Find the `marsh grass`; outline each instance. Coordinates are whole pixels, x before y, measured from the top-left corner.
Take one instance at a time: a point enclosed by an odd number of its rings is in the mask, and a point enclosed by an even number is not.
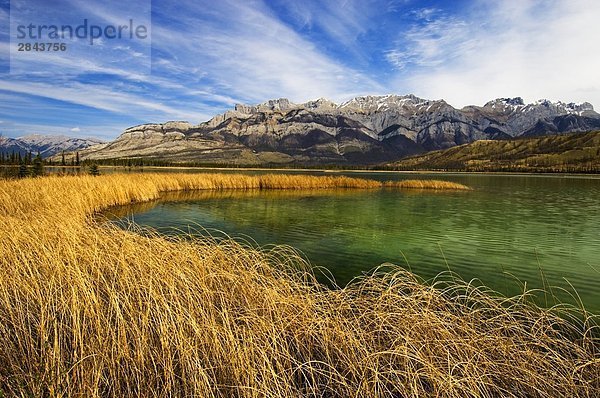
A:
[[[419,189],[442,190],[471,190],[471,188],[465,185],[459,183],[451,182],[440,180],[402,180],[400,181],[388,181],[382,184],[386,187],[408,189]]]
[[[101,176],[53,177],[0,182],[0,395],[47,397],[424,397],[594,397],[600,387],[600,349],[594,318],[566,305],[547,310],[532,305],[525,295],[507,299],[455,279],[431,287],[407,271],[392,267],[354,281],[343,289],[328,289],[318,284],[305,261],[292,248],[276,247],[267,251],[208,237],[166,237],[147,231],[123,230],[96,222],[92,214],[109,206],[152,200],[165,191],[208,189],[380,188],[380,182],[335,177],[146,174]]]

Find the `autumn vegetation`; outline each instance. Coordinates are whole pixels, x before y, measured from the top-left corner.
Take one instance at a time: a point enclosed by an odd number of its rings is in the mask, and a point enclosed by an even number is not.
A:
[[[546,172],[557,173],[600,173],[600,131],[592,132],[544,136],[540,137],[521,137],[508,140],[481,140],[447,149],[409,157],[382,167],[386,169],[403,170],[439,170],[489,172],[531,172],[542,173]]]
[[[563,397],[594,397],[600,389],[600,349],[596,318],[582,310],[564,305],[542,309],[531,303],[527,293],[510,299],[460,281],[427,284],[409,272],[391,266],[336,289],[317,284],[309,265],[290,247],[278,247],[267,250],[204,237],[166,237],[134,226],[123,230],[94,216],[106,207],[153,200],[168,191],[282,189],[382,189],[383,183],[363,179],[293,175],[175,174],[118,174],[95,176],[57,176],[0,181],[0,396],[37,397]]]

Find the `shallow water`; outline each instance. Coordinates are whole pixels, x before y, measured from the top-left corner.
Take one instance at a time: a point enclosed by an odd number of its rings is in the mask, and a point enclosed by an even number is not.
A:
[[[330,270],[341,285],[385,262],[398,264],[427,279],[449,269],[467,280],[476,278],[486,285],[505,294],[518,294],[526,283],[527,288],[537,288],[546,285],[570,288],[566,280],[574,286],[589,310],[600,313],[600,179],[580,176],[455,174],[417,176],[461,182],[473,187],[473,191],[449,191],[441,192],[386,189],[377,190],[222,192],[170,195],[159,201],[119,210],[119,217],[133,219],[138,224],[152,227],[166,233],[180,233],[195,229],[202,233],[202,228],[221,231],[233,237],[250,238],[260,245],[285,244],[300,249],[314,265],[323,266]],[[381,180],[398,180],[416,177],[400,173],[345,173],[356,176]],[[563,301],[570,297],[556,288],[552,291]]]

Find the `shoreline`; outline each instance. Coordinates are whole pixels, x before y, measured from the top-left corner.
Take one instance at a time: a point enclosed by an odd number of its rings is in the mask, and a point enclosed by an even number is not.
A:
[[[201,166],[117,166],[97,164],[99,169],[125,170],[133,172],[148,170],[156,171],[165,170],[179,170],[183,171],[187,170],[228,171],[226,172],[237,171],[244,172],[248,171],[275,172],[284,172],[293,173],[298,172],[311,173],[342,174],[346,173],[361,174],[375,174],[440,175],[482,175],[505,176],[520,176],[579,178],[600,179],[600,174],[593,173],[555,172],[513,171],[454,171],[450,170],[446,171],[442,170],[385,170],[351,169],[309,168],[280,168],[258,167],[223,167]],[[68,165],[44,165],[46,169],[88,170],[89,166],[85,165],[76,166]],[[15,169],[19,167],[18,165],[10,165],[2,164],[0,169]]]
[[[280,168],[250,167],[246,168],[238,167],[186,166],[131,166],[133,167],[121,166],[98,165],[98,169],[106,169],[129,170],[135,171],[144,170],[192,170],[243,171],[304,172],[327,173],[333,174],[337,173],[376,174],[433,174],[450,175],[454,174],[459,175],[485,175],[508,176],[537,176],[560,177],[580,177],[594,179],[600,179],[600,174],[594,173],[529,172],[485,171],[453,171],[431,170],[378,170],[356,169],[300,168]],[[63,166],[47,165],[46,168],[60,168],[85,169],[87,166]],[[1,167],[18,167],[16,166],[2,165]]]

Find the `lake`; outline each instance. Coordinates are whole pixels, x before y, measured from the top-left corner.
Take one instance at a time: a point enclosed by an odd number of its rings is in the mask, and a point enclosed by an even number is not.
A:
[[[600,178],[586,176],[458,174],[358,173],[336,173],[379,180],[398,180],[414,178],[432,178],[458,182],[471,186],[474,191],[416,191],[389,189],[374,190],[221,192],[209,192],[169,194],[157,201],[118,209],[116,216],[169,234],[209,232],[218,236],[225,234],[238,239],[252,240],[259,245],[282,244],[296,247],[316,266],[327,267],[340,286],[383,263],[393,263],[409,269],[422,278],[429,279],[449,269],[466,280],[474,279],[504,294],[518,294],[524,288],[540,288],[546,285],[569,289],[573,284],[588,310],[600,313]],[[553,291],[562,301],[572,301],[567,294],[554,287]]]

